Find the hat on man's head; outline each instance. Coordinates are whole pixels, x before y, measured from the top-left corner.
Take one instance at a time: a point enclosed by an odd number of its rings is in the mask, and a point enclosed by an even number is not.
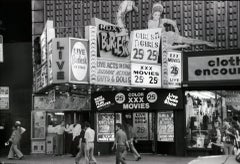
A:
[[[21,125],[21,122],[20,121],[16,121],[15,124],[16,125]]]
[[[163,7],[160,2],[153,4],[152,10],[152,14],[153,13],[157,11],[159,11],[161,14],[163,11]]]

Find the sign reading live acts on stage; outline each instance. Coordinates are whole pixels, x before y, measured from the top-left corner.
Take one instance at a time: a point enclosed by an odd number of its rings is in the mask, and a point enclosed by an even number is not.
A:
[[[161,86],[161,66],[159,65],[148,64],[140,63],[131,63],[131,84],[132,86],[141,87],[155,87],[160,88]]]
[[[51,83],[61,83],[65,82],[76,83],[81,83],[85,84],[88,83],[89,79],[88,58],[88,41],[84,39],[70,38],[54,38],[52,42],[52,66],[53,82]]]
[[[203,81],[224,80],[239,80],[240,78],[240,54],[232,54],[230,55],[222,55],[214,56],[188,57],[188,80],[191,81]]]
[[[158,59],[160,46],[161,30],[161,28],[154,28],[156,29],[137,30],[132,31],[131,34],[131,46],[130,44],[131,50],[131,61],[137,62],[154,63],[158,63]]]
[[[182,98],[181,100],[182,95],[180,91],[180,90],[161,90],[154,89],[156,90],[148,91],[126,91],[118,92],[114,91],[96,92],[92,95],[92,109],[98,111],[110,111],[135,110],[141,111],[148,110],[153,110],[166,109],[179,110],[183,108],[182,105]]]

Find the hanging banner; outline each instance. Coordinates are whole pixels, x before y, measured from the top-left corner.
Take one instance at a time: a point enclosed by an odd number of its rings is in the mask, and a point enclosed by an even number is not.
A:
[[[132,31],[131,34],[131,46],[130,44],[131,50],[131,61],[137,62],[154,63],[158,63],[158,59],[160,47],[161,30],[163,30],[160,28],[154,28],[156,29],[137,30]]]
[[[148,113],[146,112],[139,112],[137,113],[133,113],[133,124],[135,135],[136,136],[138,140],[148,140]]]
[[[157,140],[163,142],[174,142],[174,123],[173,119],[174,119],[173,115],[173,111],[169,111],[167,112],[158,112],[158,125],[157,123],[158,131],[157,129],[158,136]]]
[[[114,137],[114,113],[98,113],[97,116],[97,141],[100,142],[113,142],[115,138]]]
[[[181,52],[171,51],[166,51],[162,56],[162,87],[165,88],[179,88],[181,87],[182,77],[182,56]]]
[[[161,66],[159,65],[147,64],[143,64],[131,63],[131,84],[132,86],[141,87],[154,87],[161,88]]]

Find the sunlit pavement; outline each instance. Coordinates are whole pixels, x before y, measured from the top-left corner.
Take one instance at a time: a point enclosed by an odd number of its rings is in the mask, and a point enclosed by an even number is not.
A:
[[[60,156],[42,155],[27,155],[21,160],[8,160],[7,158],[1,157],[0,160],[0,164],[74,164],[74,158],[69,155]],[[142,159],[139,161],[135,161],[132,155],[130,153],[126,158],[126,160],[127,164],[176,164],[186,164],[195,158],[193,157],[182,157],[168,156],[160,155],[146,154],[142,154]],[[115,157],[116,156],[113,155],[109,156],[96,156],[97,162],[99,164],[114,164],[115,162]]]

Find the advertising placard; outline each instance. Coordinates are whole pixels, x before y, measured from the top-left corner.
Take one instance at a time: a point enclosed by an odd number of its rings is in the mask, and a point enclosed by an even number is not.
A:
[[[32,139],[44,139],[45,137],[46,120],[46,113],[43,111],[36,111],[32,112]]]
[[[69,38],[54,38],[52,42],[53,49],[52,47],[53,52],[52,61],[53,79],[53,83],[61,83],[68,82],[69,80]]]
[[[49,41],[48,46],[48,65],[47,63],[48,69],[48,75],[47,73],[48,77],[48,85],[52,84],[53,82],[53,70],[52,66],[53,58],[53,51],[52,47],[53,49],[52,41],[53,40]]]
[[[42,33],[40,37],[41,51],[41,64],[44,64],[47,60],[47,49],[48,49],[47,47],[48,43],[51,39],[55,38],[55,30],[53,25],[53,21],[51,20],[47,20],[47,21],[44,28]]]
[[[89,70],[90,74],[89,81],[91,84],[96,84],[97,82],[97,30],[96,26],[85,26],[85,38],[89,40]]]
[[[132,31],[131,34],[131,61],[137,62],[154,63],[158,63],[158,59],[160,47],[161,29],[162,28],[154,28],[156,29],[137,30]]]
[[[146,64],[131,63],[131,85],[139,87],[154,87],[161,88],[161,67],[160,65]]]
[[[9,87],[0,87],[0,110],[8,110],[9,108]]]
[[[91,23],[93,25],[97,27],[97,36],[98,50],[97,54],[98,58],[109,60],[118,61],[128,61],[129,63],[130,58],[130,54],[128,46],[129,42],[129,37],[127,33],[122,33],[120,27],[117,26],[105,21],[101,20],[97,18],[92,18]]]
[[[203,81],[224,80],[239,80],[240,78],[240,54],[233,54],[229,55],[226,55],[210,56],[192,57],[188,57],[188,80],[191,81]]]
[[[69,41],[70,43],[69,56],[70,64],[69,62],[70,68],[69,67],[70,74],[69,72],[70,78],[69,76],[70,80],[69,81],[73,83],[88,83],[88,77],[89,79],[88,73],[89,75],[88,68],[88,42],[87,40],[72,38],[71,37]]]
[[[35,87],[36,91],[40,91],[42,89],[47,86],[48,82],[47,84],[48,80],[47,73],[47,63],[45,63],[39,70],[35,72]]]
[[[97,116],[97,141],[100,142],[113,142],[115,138],[114,137],[114,113],[98,113]]]
[[[155,110],[164,109],[171,110],[169,109],[175,110],[179,110],[183,109],[182,94],[180,90],[160,90],[154,89],[156,90],[144,91],[122,91],[120,92],[114,91],[96,92],[92,94],[92,104],[91,106],[92,110],[101,111],[119,111],[126,110],[131,111],[136,110],[140,111],[147,110]]]
[[[130,86],[131,75],[130,68],[130,64],[128,63],[113,61],[104,60],[102,59],[98,59],[97,64],[97,84],[104,85]]]
[[[179,88],[181,87],[182,77],[182,56],[181,52],[171,51],[166,51],[162,56],[162,87],[165,88]]]
[[[133,113],[133,125],[136,136],[138,140],[148,140],[148,113],[146,112],[136,112],[138,113]]]
[[[157,131],[158,135],[157,140],[163,142],[174,142],[174,130],[173,111],[170,111],[166,112],[158,112],[158,123],[157,125],[158,129]]]

